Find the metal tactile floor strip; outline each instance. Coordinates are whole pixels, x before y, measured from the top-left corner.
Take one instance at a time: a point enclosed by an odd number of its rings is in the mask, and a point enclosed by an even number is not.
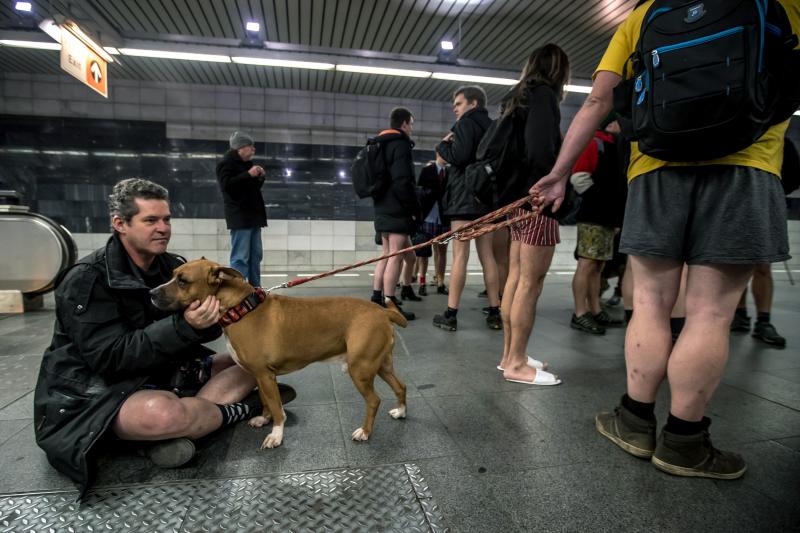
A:
[[[82,504],[77,504],[75,491],[0,496],[0,532],[23,532],[134,531],[140,532],[267,531],[383,531],[438,532],[447,531],[438,508],[417,465],[407,464],[358,469],[347,469],[265,477],[193,481],[180,484],[142,485],[97,490],[90,493]]]

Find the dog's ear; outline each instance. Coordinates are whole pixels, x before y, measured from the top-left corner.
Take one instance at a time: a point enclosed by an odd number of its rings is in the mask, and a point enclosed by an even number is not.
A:
[[[240,272],[233,268],[218,265],[212,268],[209,273],[209,284],[218,285],[224,281],[237,278],[244,280],[245,278]]]

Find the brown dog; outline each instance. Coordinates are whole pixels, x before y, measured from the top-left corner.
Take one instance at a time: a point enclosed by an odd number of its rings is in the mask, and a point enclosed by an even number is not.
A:
[[[280,399],[276,377],[302,368],[311,363],[339,356],[344,356],[351,379],[366,401],[366,414],[363,424],[352,433],[353,440],[366,441],[371,433],[380,400],[374,389],[373,379],[377,373],[391,388],[397,397],[397,407],[388,412],[395,419],[406,417],[406,387],[394,374],[392,355],[394,343],[393,323],[405,328],[407,321],[396,308],[383,308],[369,301],[344,297],[294,298],[270,294],[251,311],[224,328],[233,357],[239,365],[256,378],[264,412],[248,421],[252,427],[262,427],[272,419],[273,428],[262,444],[262,449],[279,446],[282,442],[285,416]],[[195,301],[214,294],[219,301],[221,316],[254,293],[254,289],[237,270],[203,259],[186,263],[175,269],[172,280],[150,291],[154,305],[165,310],[182,310]]]

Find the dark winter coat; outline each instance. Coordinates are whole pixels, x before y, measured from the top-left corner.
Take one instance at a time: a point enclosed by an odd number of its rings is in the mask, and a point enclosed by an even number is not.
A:
[[[223,196],[225,217],[228,229],[240,229],[262,227],[267,225],[266,209],[261,192],[261,188],[264,182],[264,177],[253,177],[248,172],[253,166],[253,161],[243,161],[236,150],[230,150],[217,165],[216,170],[217,179]]]
[[[391,177],[391,184],[384,194],[374,200],[374,209],[375,213],[374,222],[376,232],[411,234],[415,233],[421,220],[421,210],[415,189],[415,174],[412,153],[414,142],[403,132],[398,130],[390,129],[381,132],[378,137],[382,144],[385,163]]]
[[[537,85],[526,88],[525,108],[517,109],[516,113],[523,113],[525,117],[525,125],[524,138],[526,161],[522,163],[524,167],[514,180],[510,184],[500,201],[500,205],[505,205],[528,195],[529,189],[540,179],[550,172],[556,160],[561,146],[562,138],[560,130],[560,111],[558,97],[553,89],[545,85]]]
[[[595,224],[611,228],[621,227],[624,215],[627,187],[626,173],[621,161],[621,156],[618,144],[612,135],[604,132],[598,131],[588,146],[575,168],[581,170],[590,170],[593,185],[580,195],[581,201],[575,217],[577,222]],[[591,166],[584,169],[587,164]]]
[[[464,113],[451,129],[455,137],[449,141],[442,141],[436,148],[437,153],[450,164],[448,171],[448,178],[444,198],[444,214],[451,220],[464,219],[468,220],[490,212],[489,207],[477,201],[471,193],[467,190],[464,178],[464,170],[470,164],[476,161],[476,152],[479,144],[485,132],[493,122],[485,108],[475,108]]]
[[[436,164],[432,163],[422,168],[419,175],[417,185],[422,189],[422,193],[420,197],[422,212],[422,220],[424,221],[432,210],[434,206],[438,204],[440,216],[443,221],[443,225],[447,225],[445,218],[442,214],[444,209],[443,198],[447,182],[446,171],[443,181],[439,176],[439,171]]]
[[[185,320],[182,313],[169,313],[155,309],[150,300],[149,289],[138,274],[117,236],[110,238],[106,246],[82,259],[59,279],[56,290],[56,320],[51,344],[44,353],[34,395],[34,425],[37,444],[44,450],[51,465],[77,483],[83,495],[91,480],[91,453],[106,432],[124,400],[144,384],[173,373],[182,362],[212,353],[200,344],[212,340],[222,334],[218,325],[201,331],[194,330]],[[167,282],[173,269],[184,261],[177,256],[165,252],[153,262]]]

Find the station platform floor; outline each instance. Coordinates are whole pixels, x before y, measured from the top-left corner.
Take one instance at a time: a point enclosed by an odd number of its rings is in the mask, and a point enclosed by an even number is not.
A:
[[[297,399],[286,408],[288,419],[283,445],[270,451],[258,449],[269,429],[253,429],[243,422],[198,441],[198,456],[182,469],[160,470],[130,449],[113,450],[99,459],[97,479],[87,500],[78,505],[73,484],[50,466],[33,440],[32,394],[42,354],[50,340],[54,318],[52,302],[44,310],[0,317],[0,531],[79,531],[105,529],[124,531],[435,531],[472,532],[549,531],[800,531],[800,288],[777,276],[772,321],[789,342],[786,349],[771,348],[745,334],[732,334],[730,363],[709,408],[714,445],[742,453],[749,469],[739,481],[721,481],[673,477],[623,452],[595,431],[594,414],[614,407],[624,390],[623,328],[612,329],[604,336],[592,336],[570,329],[571,303],[570,276],[552,276],[547,279],[529,349],[531,355],[547,361],[565,383],[555,387],[535,387],[506,382],[496,369],[502,349],[502,332],[486,328],[478,284],[466,287],[455,334],[432,327],[432,316],[445,308],[446,296],[433,294],[404,306],[419,317],[397,333],[395,368],[408,387],[408,418],[397,422],[385,413],[393,406],[393,394],[381,380],[375,380],[383,402],[369,442],[355,443],[349,438],[363,416],[364,402],[337,363],[317,363],[281,379],[297,389]],[[369,296],[369,288],[315,288],[312,284],[282,292],[294,296],[331,295]],[[668,392],[663,386],[656,406],[660,426],[666,420]],[[224,350],[224,343],[217,341],[211,347]]]

